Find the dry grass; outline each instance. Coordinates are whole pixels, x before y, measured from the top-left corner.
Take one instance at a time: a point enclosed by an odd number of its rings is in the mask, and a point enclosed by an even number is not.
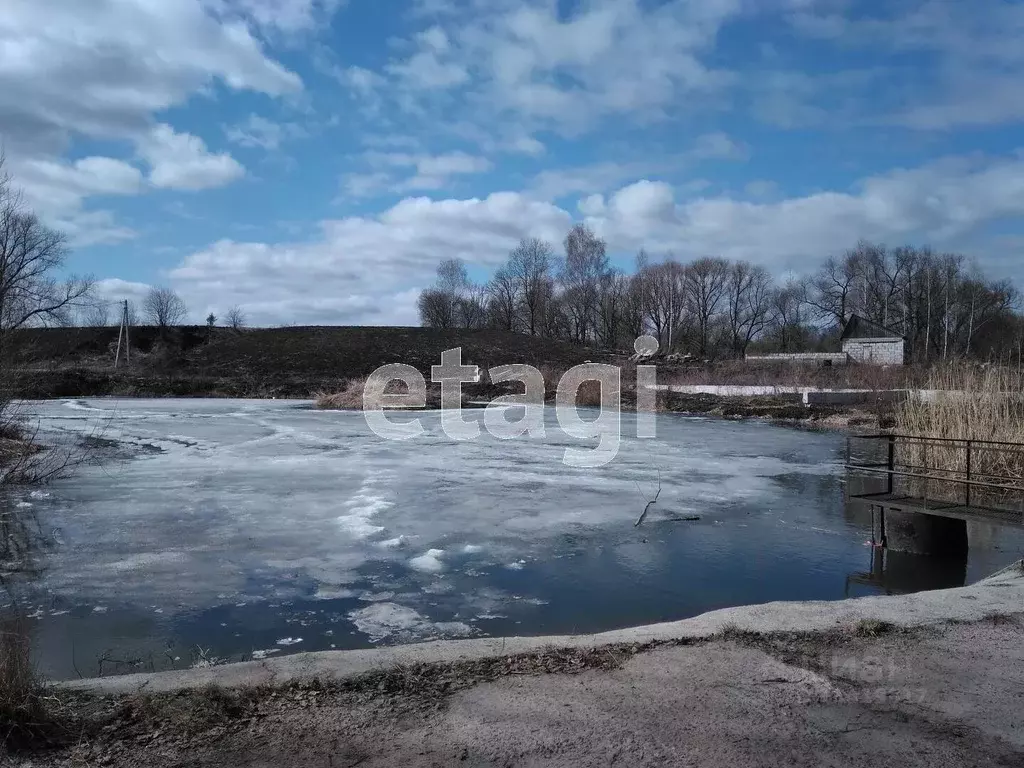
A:
[[[46,690],[31,660],[31,642],[28,630],[27,620],[20,616],[8,617],[0,620],[0,748],[14,750],[45,743],[54,729],[53,719],[47,705]]]
[[[772,363],[764,362],[726,361],[705,366],[677,367],[659,365],[658,380],[661,384],[814,387],[825,389],[853,389],[882,390],[916,388],[924,385],[929,373],[926,368],[917,366],[894,366],[848,365],[828,367],[813,364],[785,362]]]
[[[317,393],[315,398],[317,407],[323,409],[346,410],[363,410],[363,395],[366,379],[350,379],[341,391],[334,393]]]
[[[316,406],[322,409],[345,410],[364,410],[364,392],[367,379],[363,378],[348,379],[341,391],[333,393],[317,393],[315,397]],[[408,394],[408,387],[396,379],[386,385],[384,390],[385,394]]]
[[[991,441],[1024,444],[1024,401],[1021,375],[1016,371],[995,367],[981,368],[963,365],[934,370],[926,387],[937,391],[933,399],[912,398],[897,409],[895,432],[903,435],[960,440]],[[897,463],[915,473],[947,475],[957,479],[966,479],[968,455],[965,444],[957,443],[944,446],[899,443]],[[971,448],[971,477],[977,481],[1002,485],[1024,486],[1024,453],[991,450],[982,445]],[[965,496],[965,485],[951,482],[902,479],[910,492],[930,498],[962,502]],[[972,489],[972,502],[999,506],[1011,496],[997,489]]]

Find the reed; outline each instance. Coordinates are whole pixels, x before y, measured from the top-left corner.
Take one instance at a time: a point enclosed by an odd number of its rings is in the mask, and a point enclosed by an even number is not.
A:
[[[911,397],[897,409],[895,430],[898,434],[917,437],[1024,444],[1024,398],[1021,373],[1006,368],[956,365],[934,369],[929,378],[927,388],[933,391],[927,396]],[[939,475],[956,480],[966,480],[968,464],[968,450],[963,442],[944,445],[899,441],[897,464],[903,469],[920,474]],[[1010,487],[1024,487],[1024,447],[1005,450],[995,450],[981,443],[970,448],[971,478],[976,481]],[[966,496],[966,486],[957,482],[904,478],[897,481],[911,494],[937,500],[962,503]],[[995,489],[971,488],[972,503],[999,506],[1018,495]]]

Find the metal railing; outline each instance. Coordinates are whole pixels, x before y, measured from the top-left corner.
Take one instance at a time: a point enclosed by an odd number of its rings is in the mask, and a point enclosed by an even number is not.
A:
[[[901,479],[914,490],[907,495],[923,499],[925,508],[932,502],[949,506],[980,507],[995,511],[1024,512],[1024,444],[986,440],[927,437],[899,434],[874,434],[849,437],[846,470],[884,479],[884,489],[872,493],[855,493],[850,496],[861,497],[881,494],[896,495]],[[853,441],[876,441],[875,453],[883,457],[881,461],[853,461],[852,454]],[[1006,474],[990,471],[989,465],[994,463],[1003,467],[1020,467],[1020,474]],[[942,460],[933,464],[928,459],[937,455]]]

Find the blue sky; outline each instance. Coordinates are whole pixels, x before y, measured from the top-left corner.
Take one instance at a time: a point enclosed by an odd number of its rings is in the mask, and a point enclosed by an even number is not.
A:
[[[524,235],[559,242],[573,222],[585,221],[606,239],[617,263],[626,267],[638,249],[685,258],[715,254],[764,264],[780,275],[802,273],[865,238],[893,245],[911,243],[967,253],[992,274],[1024,282],[1024,3],[992,0],[250,0],[6,0],[0,20],[0,131],[8,170],[42,218],[66,231],[73,245],[69,269],[95,275],[109,299],[139,298],[151,284],[171,286],[184,296],[194,319],[241,304],[254,323],[415,323],[415,297],[441,259],[459,255],[483,278]]]

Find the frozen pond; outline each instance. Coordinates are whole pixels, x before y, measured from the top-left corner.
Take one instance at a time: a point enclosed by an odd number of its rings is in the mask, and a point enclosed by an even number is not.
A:
[[[720,607],[782,599],[836,599],[880,589],[856,574],[871,570],[870,524],[843,511],[844,437],[754,424],[659,415],[657,439],[638,440],[632,415],[623,414],[623,446],[616,461],[597,469],[572,469],[561,462],[565,446],[590,447],[561,433],[550,408],[545,439],[452,441],[441,431],[439,412],[419,413],[427,432],[410,442],[390,442],[371,434],[360,412],[319,412],[297,401],[91,399],[30,404],[44,433],[70,439],[88,435],[103,460],[79,468],[72,477],[7,502],[34,516],[54,545],[41,576],[25,585],[41,668],[58,678],[188,665],[212,658],[237,660],[277,653],[357,647],[442,637],[587,632],[691,616]],[[981,577],[1022,555],[1020,535],[984,530],[974,533],[969,561],[950,564],[903,563],[915,589],[945,586]],[[661,476],[662,495],[643,526],[634,523]]]

